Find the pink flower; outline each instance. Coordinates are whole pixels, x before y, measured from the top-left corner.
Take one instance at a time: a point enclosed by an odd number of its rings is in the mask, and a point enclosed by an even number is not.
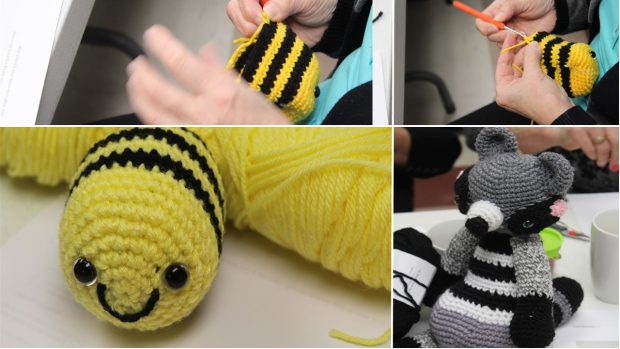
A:
[[[559,199],[557,200],[556,200],[552,206],[550,206],[551,211],[551,215],[555,217],[559,217],[563,215],[565,212],[567,208],[567,203],[565,200]]]

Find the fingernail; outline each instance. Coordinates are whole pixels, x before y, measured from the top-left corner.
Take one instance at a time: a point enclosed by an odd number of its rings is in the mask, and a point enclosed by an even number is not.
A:
[[[271,2],[268,2],[263,9],[270,19],[275,20],[276,20],[278,13],[278,7]]]
[[[503,22],[505,20],[504,15],[504,13],[502,12],[500,12],[495,15],[494,20],[497,21]]]
[[[158,25],[153,25],[145,31],[144,36],[145,41],[147,41],[151,39],[159,29],[161,27]]]
[[[616,164],[612,166],[611,167],[612,172],[618,172],[620,169],[618,164]]]

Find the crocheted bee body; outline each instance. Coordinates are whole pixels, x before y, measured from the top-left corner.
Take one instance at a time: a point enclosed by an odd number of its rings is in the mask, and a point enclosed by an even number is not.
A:
[[[506,129],[484,129],[477,138],[476,148],[480,155],[480,162],[467,170],[459,177],[455,186],[458,209],[468,217],[465,226],[457,232],[441,261],[441,267],[429,289],[430,299],[434,304],[430,320],[431,330],[412,338],[413,345],[451,347],[546,347],[553,340],[556,327],[568,321],[583,300],[583,291],[576,281],[566,278],[552,278],[548,260],[537,232],[557,221],[566,208],[563,198],[571,185],[573,176],[570,164],[558,154],[546,153],[536,156],[519,154],[515,137]]]
[[[231,58],[228,64],[228,69],[235,69],[243,79],[247,81],[252,88],[266,95],[270,100],[281,108],[293,122],[301,121],[311,114],[314,109],[317,95],[320,70],[318,59],[311,50],[296,35],[289,27],[281,23],[272,22],[263,14],[263,23],[252,37],[248,39],[241,39],[235,42],[241,44]]]
[[[570,97],[576,97],[589,95],[599,75],[598,65],[595,53],[590,46],[584,43],[574,43],[566,41],[559,37],[545,32],[537,32],[523,40],[528,43],[535,41],[539,43],[541,50],[541,67],[544,72],[562,86]]]
[[[61,225],[60,240],[60,254],[62,267],[70,289],[77,301],[99,318],[122,328],[144,330],[152,330],[169,325],[187,316],[197,305],[208,290],[217,272],[224,228],[224,204],[221,180],[206,146],[197,136],[187,130],[135,129],[113,134],[96,144],[85,157],[73,182]]]

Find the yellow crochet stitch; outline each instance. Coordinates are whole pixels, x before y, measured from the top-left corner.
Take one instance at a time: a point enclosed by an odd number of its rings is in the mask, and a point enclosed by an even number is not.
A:
[[[10,176],[33,177],[44,184],[73,183],[62,223],[60,252],[63,269],[71,291],[79,302],[98,317],[121,327],[143,330],[152,330],[174,323],[189,314],[207,291],[216,273],[219,259],[218,228],[223,236],[224,213],[240,229],[252,229],[281,245],[353,281],[360,281],[369,287],[389,289],[391,285],[391,128],[354,129],[276,128],[203,128],[186,130],[134,129],[120,132],[115,129],[0,129],[0,166],[7,167]],[[187,284],[174,291],[165,275],[170,265],[183,265],[188,272]],[[96,270],[96,282],[89,287],[75,277],[75,268],[81,264],[86,271],[90,265]]]
[[[534,41],[539,43],[541,51],[541,67],[544,73],[551,77],[561,86],[562,86],[570,97],[584,96],[589,95],[599,75],[598,66],[595,53],[590,46],[584,43],[573,43],[566,41],[559,37],[545,32],[537,32],[527,37],[520,43],[504,49],[502,53],[520,46],[528,44]]]
[[[314,54],[296,35],[289,27],[282,23],[271,22],[267,15],[263,13],[263,22],[252,37],[239,39],[234,42],[240,45],[229,60],[228,68],[236,70],[250,85],[254,89],[266,95],[268,99],[280,107],[292,122],[300,122],[311,114],[315,106],[315,101],[318,94],[318,85],[320,73],[319,61]]]

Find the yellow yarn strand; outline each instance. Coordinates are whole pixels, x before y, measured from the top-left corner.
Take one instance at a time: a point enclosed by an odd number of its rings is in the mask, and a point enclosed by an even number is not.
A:
[[[369,347],[383,345],[391,339],[391,329],[386,330],[383,334],[375,338],[366,338],[355,336],[350,335],[346,333],[336,329],[332,329],[329,333],[330,337],[344,341],[353,344],[361,346],[365,346]]]

